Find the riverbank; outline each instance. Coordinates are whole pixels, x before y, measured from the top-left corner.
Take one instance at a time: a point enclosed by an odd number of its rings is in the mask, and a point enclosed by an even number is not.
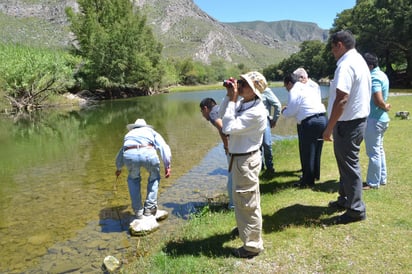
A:
[[[232,257],[230,250],[239,246],[242,242],[230,234],[231,230],[235,225],[234,212],[217,210],[206,207],[201,213],[194,216],[183,226],[179,228],[178,235],[172,235],[156,245],[150,255],[145,257],[137,256],[132,264],[126,265],[123,273],[200,273],[375,273],[384,271],[386,273],[408,273],[412,271],[412,247],[407,244],[411,236],[412,222],[410,210],[412,203],[409,197],[412,190],[409,168],[412,164],[412,160],[406,148],[412,145],[409,135],[412,120],[405,120],[395,117],[395,111],[412,109],[412,96],[392,96],[389,101],[392,105],[390,126],[385,136],[385,146],[389,175],[388,184],[380,189],[364,191],[364,198],[367,208],[367,217],[366,221],[345,225],[331,225],[330,220],[338,215],[327,207],[328,202],[336,199],[338,186],[338,172],[333,152],[333,144],[325,143],[322,157],[321,178],[314,189],[298,189],[291,187],[298,179],[299,160],[297,140],[286,140],[274,144],[275,165],[277,172],[275,177],[267,180],[261,180],[261,202],[263,217],[263,236],[265,247],[265,252],[252,260],[243,260]],[[361,160],[362,174],[366,177],[367,159],[363,143],[361,150]]]
[[[91,221],[73,237],[64,242],[60,242],[49,248],[47,254],[41,257],[35,268],[30,269],[28,273],[69,273],[73,272],[84,273],[97,273],[101,271],[104,258],[109,255],[115,256],[124,264],[128,264],[137,256],[147,257],[152,251],[152,242],[158,243],[165,239],[179,235],[186,220],[199,208],[208,204],[208,198],[213,197],[226,196],[227,172],[225,168],[227,164],[225,154],[220,143],[208,152],[200,163],[194,167],[186,174],[177,179],[175,183],[159,195],[159,208],[169,211],[169,218],[159,223],[160,227],[158,231],[144,237],[132,237],[129,232],[129,223],[135,218],[123,207],[116,207],[106,208],[100,215],[100,221]],[[115,199],[117,194],[113,191],[111,199]],[[33,237],[32,241],[37,241]]]

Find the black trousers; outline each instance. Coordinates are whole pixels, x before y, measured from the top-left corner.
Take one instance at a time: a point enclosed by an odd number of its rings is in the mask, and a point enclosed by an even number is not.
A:
[[[323,114],[311,116],[301,121],[301,124],[298,125],[298,134],[299,144],[300,158],[302,166],[302,178],[301,185],[313,185],[316,179],[320,179],[320,172],[321,156],[323,145],[322,135],[326,127],[327,123],[327,117]]]

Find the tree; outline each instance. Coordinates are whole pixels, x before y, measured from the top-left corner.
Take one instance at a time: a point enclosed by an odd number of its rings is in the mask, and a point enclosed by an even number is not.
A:
[[[80,60],[63,51],[29,47],[11,44],[0,44],[0,75],[0,89],[6,92],[5,97],[10,103],[13,109],[20,112],[27,111],[31,111],[42,107],[51,95],[65,92],[74,86],[74,81],[73,74],[76,66],[79,64]]]
[[[395,70],[405,70],[404,76],[399,84],[405,86],[412,86],[412,6],[410,0],[358,0],[354,8],[340,13],[335,21],[332,32],[342,29],[348,29],[352,31],[356,37],[357,41],[357,47],[361,53],[368,52],[373,52],[379,56],[381,63],[386,67],[386,71],[391,78],[392,84],[400,79],[395,77]]]
[[[326,63],[322,57],[322,53],[324,52],[325,48],[325,44],[320,41],[312,40],[314,41],[304,41],[300,46],[300,51],[291,55],[290,57],[280,62],[276,69],[275,75],[276,73],[275,79],[283,78],[283,77],[297,69],[297,68],[302,67],[307,71],[311,78],[319,79],[327,73],[325,69]],[[266,73],[269,75],[269,73],[266,69]],[[270,76],[272,78],[274,76]]]
[[[71,31],[75,34],[77,46],[73,51],[84,58],[85,62],[78,77],[85,81],[86,87],[91,88],[134,87],[149,90],[160,84],[163,70],[161,60],[162,45],[156,41],[151,29],[146,24],[146,18],[141,15],[137,7],[129,0],[77,0],[81,11],[76,13],[69,7],[66,12],[71,23]]]

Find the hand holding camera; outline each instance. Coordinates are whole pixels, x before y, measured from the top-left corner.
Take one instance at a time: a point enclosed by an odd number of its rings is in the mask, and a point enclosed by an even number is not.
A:
[[[226,87],[227,91],[227,94],[226,94],[230,99],[232,101],[236,102],[238,98],[238,87],[242,85],[242,81],[244,80],[236,80],[236,79],[232,77],[227,80],[224,80],[223,82],[223,86]]]

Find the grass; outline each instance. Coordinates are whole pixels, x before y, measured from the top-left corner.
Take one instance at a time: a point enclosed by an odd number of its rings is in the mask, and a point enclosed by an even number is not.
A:
[[[213,90],[224,89],[224,87],[222,87],[222,83],[215,83],[217,84],[201,85],[181,86],[175,86],[168,88],[169,92],[187,92],[198,91]],[[283,82],[270,82],[269,85],[271,87],[281,87],[283,86]]]
[[[401,120],[393,116],[397,110],[412,110],[412,96],[399,96],[388,99],[392,106],[390,127],[385,136],[385,145],[389,174],[388,185],[376,190],[364,191],[364,198],[367,208],[367,221],[344,225],[330,225],[329,219],[339,214],[327,209],[327,202],[337,199],[337,183],[338,173],[331,143],[325,143],[322,158],[321,179],[313,190],[292,188],[292,184],[298,180],[299,159],[296,140],[287,140],[274,144],[274,155],[277,174],[272,180],[261,180],[261,202],[263,218],[263,238],[265,246],[265,252],[251,260],[241,260],[231,256],[230,249],[241,246],[241,240],[231,236],[230,231],[235,225],[234,213],[211,206],[205,207],[168,237],[155,244],[148,238],[142,240],[142,249],[151,248],[150,256],[135,257],[135,261],[122,268],[122,273],[202,273],[412,273],[411,242],[412,237],[411,200],[412,184],[409,171],[412,164],[409,149],[412,145],[411,134],[411,120]],[[362,174],[365,179],[368,160],[363,146],[361,150],[361,158]]]

